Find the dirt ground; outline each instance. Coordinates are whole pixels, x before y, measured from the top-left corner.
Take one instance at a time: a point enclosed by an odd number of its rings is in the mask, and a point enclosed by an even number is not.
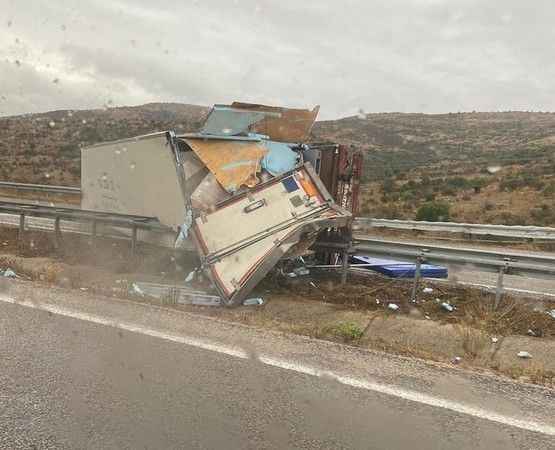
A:
[[[176,308],[252,325],[402,354],[497,371],[518,379],[553,386],[555,379],[555,363],[551,355],[555,346],[555,320],[545,311],[555,308],[553,304],[530,301],[505,296],[497,310],[493,309],[494,295],[476,289],[435,284],[426,280],[418,286],[416,302],[409,302],[413,282],[386,278],[378,275],[351,275],[348,283],[342,286],[336,272],[312,272],[309,276],[287,279],[270,273],[251,295],[265,299],[263,306],[230,308],[186,305],[169,305]],[[187,260],[167,250],[141,245],[136,256],[131,256],[128,242],[71,235],[64,236],[64,247],[57,250],[49,233],[27,232],[24,246],[18,246],[16,229],[0,228],[0,270],[11,268],[23,279],[75,289],[85,290],[91,293],[160,304],[166,301],[137,295],[132,288],[134,281],[182,284],[188,272],[197,262],[194,256]],[[517,348],[531,352],[535,357],[528,361],[516,358]],[[391,311],[389,304],[396,304],[400,309]],[[454,310],[448,311],[444,304],[452,306]]]

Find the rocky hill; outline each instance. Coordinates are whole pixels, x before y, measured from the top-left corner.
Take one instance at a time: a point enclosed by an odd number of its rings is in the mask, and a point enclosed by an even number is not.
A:
[[[432,115],[391,113],[387,114],[362,114],[337,120],[317,122],[313,130],[314,140],[330,140],[356,146],[365,153],[365,164],[362,213],[376,217],[415,218],[424,204],[447,204],[450,220],[518,224],[555,225],[555,113],[504,112],[500,113],[473,113]],[[47,184],[78,185],[80,171],[79,146],[168,129],[180,131],[197,131],[209,108],[194,105],[153,103],[134,107],[120,107],[95,110],[61,111],[0,118],[0,179]]]
[[[210,108],[193,105],[165,103],[153,103],[134,107],[121,107],[93,110],[61,110],[44,113],[0,118],[0,180],[48,184],[73,185],[80,186],[80,146],[105,141],[135,136],[161,130],[174,129],[178,131],[190,131],[198,129]]]

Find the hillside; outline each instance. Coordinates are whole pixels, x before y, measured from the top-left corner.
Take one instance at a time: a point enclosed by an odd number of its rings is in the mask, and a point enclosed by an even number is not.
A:
[[[105,141],[135,136],[161,130],[174,129],[178,131],[190,131],[198,129],[209,109],[205,107],[193,105],[165,103],[154,103],[133,107],[121,107],[93,110],[62,110],[44,113],[0,118],[0,180],[4,180],[45,184],[80,185],[80,146]]]
[[[507,224],[555,225],[555,113],[504,112],[500,113],[471,113],[432,115],[418,114],[371,114],[318,123],[313,131],[316,135],[339,142],[353,144],[365,152],[364,192],[361,214],[376,217],[417,219],[418,208],[428,202],[443,203],[451,207],[447,219],[462,222],[481,222]]]
[[[429,115],[421,114],[370,114],[317,123],[313,130],[314,140],[329,140],[354,145],[364,151],[365,157],[362,214],[377,217],[400,218],[415,218],[421,205],[431,202],[450,204],[449,219],[459,221],[519,224],[555,225],[555,113],[504,112]],[[96,110],[64,111],[0,118],[0,179],[47,184],[79,185],[79,146],[106,140],[118,139],[171,128],[180,131],[193,131],[198,129],[208,109],[202,106],[154,103],[135,107],[120,107]]]

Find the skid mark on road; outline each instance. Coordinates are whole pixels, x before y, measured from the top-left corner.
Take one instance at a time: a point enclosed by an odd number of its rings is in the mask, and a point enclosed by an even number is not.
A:
[[[348,377],[332,371],[322,370],[292,361],[277,359],[267,355],[258,355],[256,360],[266,365],[311,376],[332,380],[347,386],[379,393],[430,406],[444,409],[513,427],[546,435],[555,436],[555,427],[550,425],[499,414],[493,411],[407,389],[392,385],[383,384],[360,378]],[[252,354],[238,347],[227,346],[201,339],[169,333],[127,322],[114,320],[103,316],[91,314],[65,308],[52,304],[38,302],[20,301],[10,297],[0,295],[0,302],[12,304],[48,312],[58,315],[141,334],[214,352],[242,359],[250,359]]]

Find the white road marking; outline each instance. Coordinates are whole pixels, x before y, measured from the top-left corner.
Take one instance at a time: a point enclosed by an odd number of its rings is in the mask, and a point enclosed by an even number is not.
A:
[[[262,364],[312,376],[335,380],[337,382],[348,386],[375,392],[459,413],[529,431],[555,436],[555,427],[550,425],[521,419],[496,413],[485,409],[403,388],[358,378],[344,376],[335,372],[319,369],[294,362],[274,358],[264,355],[258,355],[258,359]],[[242,359],[250,359],[251,355],[241,348],[227,346],[195,338],[168,333],[161,331],[126,322],[115,321],[109,318],[68,309],[56,305],[37,302],[21,301],[0,294],[0,301],[21,306],[44,311],[59,315],[149,336],[195,347]]]

